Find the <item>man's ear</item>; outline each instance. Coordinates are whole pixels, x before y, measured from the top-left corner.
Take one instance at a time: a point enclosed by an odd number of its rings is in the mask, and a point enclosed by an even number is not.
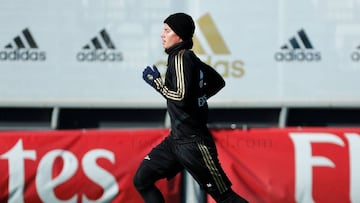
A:
[[[176,34],[177,40],[178,42],[182,42],[183,40],[177,35]]]

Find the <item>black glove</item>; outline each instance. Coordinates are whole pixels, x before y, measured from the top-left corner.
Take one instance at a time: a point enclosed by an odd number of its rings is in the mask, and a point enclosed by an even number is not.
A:
[[[150,85],[154,87],[156,87],[154,80],[156,80],[156,79],[161,77],[160,74],[160,73],[155,65],[154,64],[152,69],[150,66],[148,66],[146,67],[143,72],[143,79]]]

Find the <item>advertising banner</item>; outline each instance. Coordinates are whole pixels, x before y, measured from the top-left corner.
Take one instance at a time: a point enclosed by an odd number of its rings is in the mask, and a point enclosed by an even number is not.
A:
[[[324,128],[314,129],[277,129],[258,129],[246,131],[236,130],[220,130],[214,132],[221,163],[233,183],[233,189],[247,198],[251,203],[334,203],[338,202],[347,203],[360,202],[360,177],[358,172],[360,168],[359,156],[360,152],[360,129],[328,129]],[[208,203],[214,203],[210,196]]]
[[[196,25],[193,50],[204,61],[216,69],[225,79],[227,84],[224,90],[211,100],[216,107],[304,105],[341,106],[360,106],[360,84],[357,80],[360,76],[360,30],[359,3],[355,1],[319,1],[307,0],[292,2],[278,0],[265,2],[260,0],[249,1],[235,0],[220,2],[214,0],[154,1],[139,0],[75,1],[3,0],[0,9],[1,26],[0,41],[0,106],[55,106],[138,107],[149,108],[163,106],[163,100],[145,84],[142,78],[142,71],[148,65],[156,64],[164,76],[166,70],[167,56],[162,48],[160,35],[163,28],[163,20],[169,15],[175,12],[186,12],[192,16]]]
[[[161,141],[169,132],[165,129],[145,130],[82,131],[3,132],[0,133],[0,202],[16,203],[39,202],[65,203],[104,202],[139,203],[143,202],[133,186],[132,179],[138,166],[152,147]],[[358,172],[360,168],[360,128],[288,128],[284,129],[270,128],[271,129],[229,130],[213,130],[218,150],[220,162],[233,184],[233,189],[253,203],[353,203],[360,202],[360,177]],[[170,181],[160,180],[157,184],[166,198],[166,202],[181,203],[181,173],[176,178]],[[211,197],[207,197],[209,203],[214,203]]]
[[[0,202],[17,203],[32,203],[36,202],[53,203],[103,203],[107,202],[136,203],[142,202],[140,195],[136,191],[132,181],[137,168],[148,152],[167,135],[167,129],[139,131],[76,131],[22,132],[0,132]],[[169,182],[164,180],[160,180],[157,184],[164,195],[167,202],[180,203],[180,174]]]

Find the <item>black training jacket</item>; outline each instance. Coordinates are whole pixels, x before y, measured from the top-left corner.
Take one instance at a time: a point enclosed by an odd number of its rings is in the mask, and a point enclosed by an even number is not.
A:
[[[156,89],[167,99],[167,107],[171,120],[171,129],[173,138],[181,140],[188,140],[199,134],[201,130],[206,129],[206,125],[208,117],[208,109],[207,100],[225,86],[225,82],[221,76],[211,67],[204,63],[190,50],[185,48],[186,44],[181,42],[166,50],[168,57],[168,61],[166,74],[164,83],[161,78],[155,79]]]

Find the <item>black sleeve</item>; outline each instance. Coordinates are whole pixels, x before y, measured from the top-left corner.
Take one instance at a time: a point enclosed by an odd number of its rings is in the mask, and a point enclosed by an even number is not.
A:
[[[201,64],[201,69],[204,75],[205,85],[205,92],[206,96],[208,99],[217,93],[225,86],[225,82],[221,75],[215,70],[210,66],[206,64],[199,59],[199,60]]]
[[[169,78],[165,79],[170,80],[173,85],[171,88],[162,83],[161,79],[155,80],[156,89],[167,99],[172,101],[172,102],[176,103],[180,106],[184,106],[190,100],[194,99],[194,89],[192,86],[195,81],[195,73],[194,64],[190,52],[182,51],[174,57],[175,62]]]

